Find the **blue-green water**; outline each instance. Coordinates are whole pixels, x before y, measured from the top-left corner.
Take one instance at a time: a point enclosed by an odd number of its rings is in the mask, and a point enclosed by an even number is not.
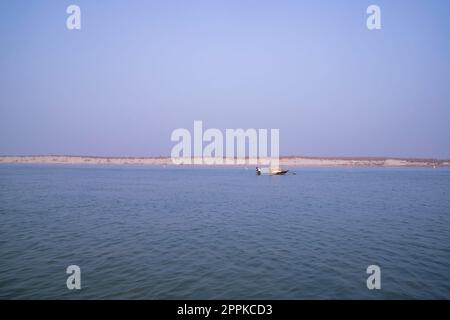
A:
[[[399,169],[363,168],[295,169],[297,176],[256,176],[253,171],[242,168],[126,167],[98,167],[0,165],[0,298],[102,298],[162,299],[167,298],[272,298],[278,299],[327,298],[450,298],[450,169]],[[366,267],[373,264],[381,266],[381,290],[368,290],[366,286]],[[68,290],[66,286],[66,267],[73,264],[81,267],[81,290]]]

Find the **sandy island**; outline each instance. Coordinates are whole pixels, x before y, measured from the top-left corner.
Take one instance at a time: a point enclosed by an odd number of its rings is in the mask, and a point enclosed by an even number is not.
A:
[[[335,166],[356,167],[450,167],[450,160],[427,159],[411,158],[395,158],[373,157],[312,157],[293,156],[289,157],[280,157],[280,166],[304,167],[331,167]],[[82,164],[97,165],[174,165],[170,157],[107,157],[85,156],[45,155],[47,156],[0,156],[0,163],[56,164],[69,164],[78,165]],[[241,165],[252,165],[246,158],[246,163]],[[239,165],[237,164],[227,164],[225,160],[223,165]]]

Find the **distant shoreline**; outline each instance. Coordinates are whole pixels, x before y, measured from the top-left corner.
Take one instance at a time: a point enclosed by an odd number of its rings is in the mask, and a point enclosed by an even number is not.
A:
[[[280,157],[280,166],[303,167],[450,167],[450,160],[415,158],[377,157],[319,157],[297,156],[288,156],[284,157]],[[169,165],[178,166],[172,162],[171,157],[116,157],[82,156],[50,155],[44,156],[40,155],[38,156],[0,156],[0,164],[11,164],[15,163],[42,164],[103,165]],[[216,164],[216,166],[249,166],[253,165],[246,160],[246,164],[227,164],[224,160],[224,165]],[[196,167],[202,165],[192,165]]]

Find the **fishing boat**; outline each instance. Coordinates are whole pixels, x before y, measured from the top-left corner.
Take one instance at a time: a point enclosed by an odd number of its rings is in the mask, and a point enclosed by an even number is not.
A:
[[[277,167],[272,167],[262,168],[256,167],[256,174],[259,175],[284,175],[290,170],[282,170],[281,168]]]

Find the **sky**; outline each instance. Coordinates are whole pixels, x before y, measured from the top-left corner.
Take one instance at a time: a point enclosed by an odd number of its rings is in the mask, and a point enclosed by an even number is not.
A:
[[[403,0],[293,1],[235,0],[175,1],[94,1],[82,0],[60,1],[18,1],[3,2],[0,11],[0,155],[37,155],[54,154],[110,156],[168,156],[175,143],[169,139],[173,130],[183,128],[193,131],[193,120],[202,120],[204,128],[251,128],[280,129],[280,155],[331,156],[376,156],[450,158],[450,2],[441,0],[421,1]],[[81,9],[81,30],[68,30],[66,7],[76,3]],[[367,6],[375,4],[381,8],[381,30],[367,30]]]

